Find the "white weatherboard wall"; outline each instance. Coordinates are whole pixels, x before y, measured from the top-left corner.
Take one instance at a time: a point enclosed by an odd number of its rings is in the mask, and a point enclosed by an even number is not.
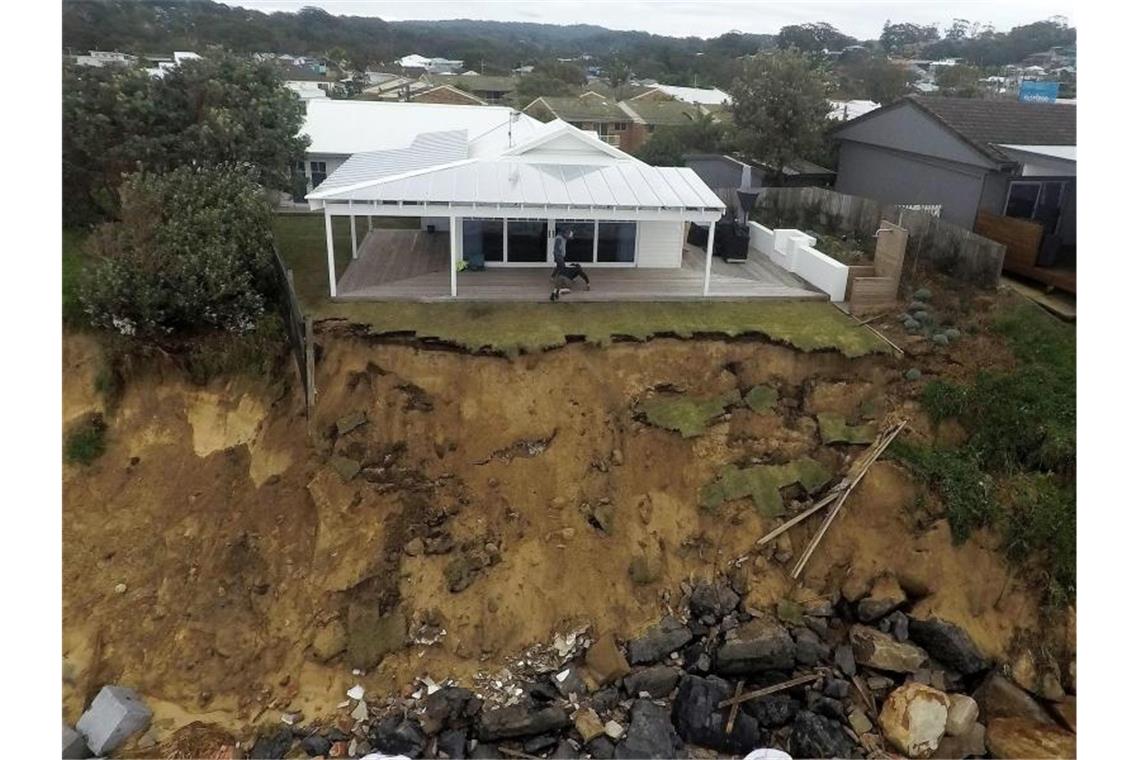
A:
[[[750,248],[760,252],[784,269],[799,276],[828,295],[831,301],[838,302],[845,300],[849,273],[849,268],[814,248],[815,238],[795,229],[769,229],[755,222],[749,222],[750,234]]]
[[[640,268],[679,268],[682,264],[682,256],[684,223],[667,221],[638,221],[637,238],[636,266]]]

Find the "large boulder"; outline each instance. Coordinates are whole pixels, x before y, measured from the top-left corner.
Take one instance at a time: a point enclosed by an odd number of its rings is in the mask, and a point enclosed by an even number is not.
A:
[[[535,710],[524,703],[491,710],[484,710],[481,715],[478,728],[479,739],[484,742],[496,741],[501,739],[530,736],[562,730],[570,724],[570,717],[562,707],[550,706]]]
[[[600,686],[606,685],[622,678],[630,672],[630,667],[624,655],[618,646],[612,633],[608,633],[601,636],[588,650],[585,657],[585,665],[595,682]]]
[[[657,665],[633,672],[624,679],[624,685],[626,690],[631,696],[638,697],[644,693],[655,699],[668,696],[674,689],[682,673],[679,668],[662,665]]]
[[[947,695],[940,691],[916,682],[909,682],[892,692],[885,702],[880,713],[879,722],[884,736],[890,744],[907,756],[913,758],[928,758],[935,752],[945,733],[950,703]]]
[[[468,726],[481,709],[482,700],[469,690],[461,687],[446,687],[436,691],[425,698],[423,712],[421,716],[421,726],[428,735],[434,735],[446,728],[458,728]]]
[[[934,658],[943,664],[965,675],[981,672],[989,666],[989,662],[981,653],[968,634],[956,624],[934,617],[923,620],[912,618],[908,627],[909,637],[928,652]]]
[[[808,711],[801,711],[796,717],[792,727],[789,742],[789,750],[795,758],[847,758],[853,755],[854,746],[839,722]]]
[[[730,708],[719,708],[718,703],[732,696],[733,690],[727,682],[714,676],[702,678],[686,674],[681,680],[673,706],[672,718],[678,733],[684,741],[728,754],[746,754],[761,745],[762,735],[756,718],[742,710],[738,711],[731,734],[725,731]]]
[[[387,755],[403,755],[407,757],[417,757],[421,755],[428,739],[416,721],[394,714],[382,719],[373,725],[369,735],[371,746]]]
[[[632,664],[641,664],[659,662],[671,653],[679,650],[692,639],[693,635],[688,627],[673,617],[666,617],[639,637],[628,642],[629,659]]]
[[[614,756],[621,758],[678,758],[677,750],[683,745],[671,722],[667,709],[648,700],[638,699],[632,705],[630,723],[625,735],[615,749]]]
[[[786,629],[774,619],[764,617],[755,619],[729,632],[728,637],[717,651],[716,660],[716,672],[727,675],[750,674],[770,670],[791,670],[796,664],[796,644]]]
[[[848,633],[856,662],[867,667],[898,673],[913,673],[919,670],[928,659],[927,653],[916,645],[897,641],[890,635],[864,625],[853,625]]]
[[[1045,708],[1030,695],[1002,675],[995,669],[985,678],[972,695],[979,708],[979,721],[988,725],[994,718],[1019,717],[1050,725],[1054,722]]]
[[[1052,725],[1046,725],[1026,718],[995,718],[986,725],[986,747],[995,758],[1076,758],[1076,736],[1065,729]]]

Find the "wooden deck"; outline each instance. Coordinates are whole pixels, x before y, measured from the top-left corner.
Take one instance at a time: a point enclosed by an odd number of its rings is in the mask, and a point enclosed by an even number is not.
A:
[[[358,254],[338,281],[338,300],[387,300],[546,301],[549,297],[551,267],[494,267],[481,271],[461,271],[457,277],[458,294],[454,299],[450,294],[448,235],[411,230],[376,230],[369,233]],[[639,301],[702,300],[705,253],[686,244],[681,269],[586,267],[592,283],[589,291],[577,280],[573,292],[562,297],[569,301]],[[746,263],[732,264],[714,257],[709,297],[736,299],[765,298],[802,300],[827,298],[802,280],[755,254]]]

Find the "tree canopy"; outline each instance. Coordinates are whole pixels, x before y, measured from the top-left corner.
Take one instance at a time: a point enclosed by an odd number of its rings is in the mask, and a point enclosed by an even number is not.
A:
[[[281,81],[273,66],[221,54],[184,63],[161,78],[152,78],[140,69],[117,67],[92,68],[67,65],[64,70],[63,119],[64,212],[67,223],[91,222],[114,214],[117,188],[123,175],[136,170],[163,171],[185,165],[209,165],[238,162],[250,165],[258,182],[267,187],[289,190],[293,165],[302,158],[307,139],[298,136],[304,120],[304,104]]]
[[[801,51],[815,53],[826,51],[837,51],[857,43],[856,39],[841,32],[829,23],[820,22],[786,26],[781,29],[777,38],[777,44],[782,49],[795,48]]]
[[[662,166],[683,166],[685,153],[722,153],[727,147],[727,129],[707,115],[703,115],[691,124],[659,127],[641,147],[636,154],[639,159],[651,165]]]

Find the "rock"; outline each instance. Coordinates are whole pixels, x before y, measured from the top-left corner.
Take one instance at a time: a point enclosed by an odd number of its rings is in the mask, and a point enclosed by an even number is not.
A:
[[[848,644],[842,644],[836,648],[835,655],[835,663],[842,673],[849,677],[854,676],[856,672],[856,664],[852,647]]]
[[[995,718],[986,724],[985,739],[987,749],[995,758],[1076,758],[1076,736],[1062,728],[1052,725],[1046,725],[1026,718]]]
[[[585,695],[589,690],[586,684],[573,666],[569,666],[550,677],[561,696],[568,698],[572,695]]]
[[[370,715],[369,709],[367,703],[361,700],[355,706],[349,715],[356,721],[361,722],[367,720]]]
[[[1050,710],[1062,726],[1075,733],[1077,717],[1076,697],[1071,696],[1067,696],[1059,701],[1049,705]]]
[[[522,703],[511,706],[483,711],[480,718],[478,732],[481,741],[495,741],[500,739],[530,736],[563,729],[571,723],[565,710],[557,706],[549,706],[534,711]]]
[[[680,669],[664,665],[658,665],[634,672],[625,678],[624,685],[627,692],[634,697],[640,697],[647,693],[650,698],[665,698],[673,691],[681,674]]]
[[[347,632],[341,620],[334,620],[315,630],[311,643],[313,654],[316,659],[321,662],[327,662],[334,658],[344,651],[347,645]]]
[[[425,553],[425,543],[423,539],[419,537],[415,537],[406,543],[403,551],[409,556],[419,556]]]
[[[693,635],[688,627],[672,617],[666,617],[640,637],[629,642],[628,646],[630,663],[639,664],[658,662],[673,652],[679,650],[692,639]]]
[[[828,647],[822,643],[818,635],[809,629],[801,628],[795,632],[796,662],[801,665],[808,666],[814,666],[821,660],[827,657],[830,651]]]
[[[847,718],[843,704],[840,700],[824,696],[814,691],[807,692],[807,705],[808,709],[819,714],[840,722],[844,722]]]
[[[841,700],[846,699],[850,691],[851,685],[849,682],[838,678],[828,677],[824,680],[823,689],[824,696]]]
[[[300,744],[301,749],[310,757],[321,756],[327,755],[332,746],[332,742],[325,737],[317,734],[303,738]]]
[[[501,758],[502,756],[495,745],[478,743],[470,753],[470,758],[475,759],[484,759]]]
[[[732,754],[745,754],[760,745],[762,738],[757,719],[743,710],[739,711],[731,733],[725,733],[729,708],[719,709],[717,703],[732,696],[733,688],[725,681],[716,677],[703,678],[687,674],[682,677],[673,706],[672,717],[678,733],[685,742]]]
[[[604,725],[594,710],[590,708],[579,708],[574,714],[573,718],[575,727],[583,741],[588,743],[596,737],[604,735]]]
[[[608,720],[605,725],[605,730],[606,736],[615,741],[619,739],[624,735],[625,731],[624,727],[620,724],[613,720]]]
[[[855,661],[861,665],[891,672],[912,673],[918,670],[928,659],[927,653],[918,647],[908,643],[898,642],[890,636],[872,628],[862,625],[852,625],[849,634]]]
[[[589,705],[594,709],[600,713],[606,713],[617,707],[622,698],[620,693],[617,687],[607,687],[594,692],[589,699]]]
[[[109,755],[130,736],[149,727],[152,713],[138,693],[131,689],[121,686],[107,685],[102,688],[76,724],[76,729],[83,737],[88,748],[96,755]]]
[[[429,735],[434,735],[447,728],[454,729],[467,727],[478,714],[482,706],[482,700],[468,689],[459,687],[445,687],[428,695],[425,700],[421,721],[422,728]]]
[[[436,745],[438,753],[443,756],[454,759],[466,757],[466,753],[467,735],[466,731],[459,729],[449,729],[440,733],[437,739]]]
[[[742,704],[742,710],[756,718],[757,722],[761,727],[769,729],[781,727],[791,722],[800,710],[800,702],[787,694],[780,693],[750,700]]]
[[[548,757],[554,760],[569,760],[578,758],[579,749],[578,745],[573,741],[569,739],[564,739],[557,744],[554,751]]]
[[[718,621],[736,608],[740,598],[725,582],[702,580],[696,584],[691,594],[689,602],[690,611],[694,617],[700,619],[711,618],[710,623]]]
[[[545,681],[526,683],[523,688],[530,697],[538,702],[551,702],[557,700],[561,694],[552,682]]]
[[[930,687],[914,682],[910,682],[893,691],[883,705],[878,719],[884,737],[891,745],[911,758],[926,758],[931,756],[937,748],[945,733],[950,702],[947,695]]]
[[[874,728],[873,723],[863,710],[854,707],[848,715],[848,722],[852,729],[857,735],[861,735],[870,731]]]
[[[883,632],[890,633],[897,641],[904,642],[909,639],[909,619],[907,615],[900,611],[894,611],[879,621],[879,627]]]
[[[534,756],[558,744],[559,738],[557,734],[544,734],[527,739],[523,744],[523,751],[529,756]]]
[[[623,452],[619,449],[614,449],[611,454],[611,462],[616,466],[622,466],[624,463],[624,457]]]
[[[82,760],[91,756],[91,753],[82,735],[66,723],[62,723],[62,728],[62,756],[63,760]]]
[[[995,669],[985,678],[972,695],[979,708],[979,720],[987,725],[996,718],[1023,718],[1050,725],[1053,721],[1046,710],[1029,694],[1004,677]]]
[[[347,631],[347,659],[350,667],[366,671],[372,669],[388,654],[404,647],[407,636],[407,622],[400,610],[391,611],[381,617],[376,602],[352,604],[349,608]]]
[[[284,727],[274,732],[260,735],[255,741],[247,756],[252,760],[280,760],[288,753],[294,740],[291,728]]]
[[[857,602],[856,611],[859,620],[865,623],[874,622],[896,610],[907,602],[907,597],[893,574],[887,573],[878,577],[872,585],[869,594]]]
[[[609,760],[614,757],[615,751],[614,744],[608,736],[601,736],[586,744],[586,749],[590,756],[599,760]]]
[[[771,618],[762,617],[754,619],[734,630],[716,652],[716,671],[723,674],[749,674],[767,670],[792,670],[796,661],[796,645],[784,627]]]
[[[671,723],[668,710],[648,700],[638,699],[633,704],[630,711],[630,723],[624,739],[615,747],[614,756],[624,758],[677,758],[677,750],[682,746],[680,738]]]
[[[975,721],[966,732],[957,736],[945,736],[940,743],[932,757],[947,760],[961,760],[968,757],[980,757],[986,754],[985,734],[986,730],[984,726]]]
[[[404,755],[408,757],[416,757],[422,754],[428,739],[417,722],[393,713],[373,725],[369,735],[369,741],[372,747],[388,755]]]
[[[1064,698],[1064,690],[1061,685],[1059,668],[1054,660],[1046,654],[1039,654],[1024,648],[1014,659],[1010,670],[1012,679],[1016,684],[1027,691],[1051,701],[1056,701]]]
[[[964,694],[950,694],[948,715],[946,723],[946,734],[950,736],[959,736],[967,733],[977,721],[979,713],[978,705],[974,699]]]
[[[367,423],[367,417],[365,413],[360,411],[343,416],[336,421],[337,436],[341,437],[355,429]]]
[[[840,723],[809,711],[802,711],[797,714],[789,739],[789,750],[795,758],[847,758],[852,756],[854,747]]]
[[[599,686],[603,686],[618,680],[630,673],[630,667],[623,653],[617,645],[612,633],[608,633],[601,636],[588,650],[585,657],[585,665]]]
[[[363,686],[358,683],[346,691],[346,696],[354,700],[363,700],[366,692]]]
[[[341,478],[345,483],[350,481],[361,471],[361,462],[339,455],[334,455],[329,460],[329,464],[332,468]]]
[[[957,625],[941,619],[932,617],[924,620],[912,618],[908,626],[909,636],[913,641],[924,648],[934,659],[960,673],[970,675],[986,669],[989,664],[967,633]]]

